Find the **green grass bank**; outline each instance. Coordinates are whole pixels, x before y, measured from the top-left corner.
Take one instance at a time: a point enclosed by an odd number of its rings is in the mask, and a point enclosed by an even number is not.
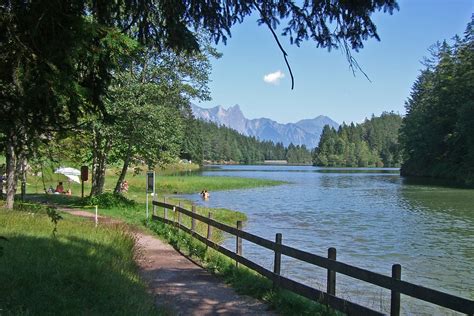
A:
[[[64,220],[59,220],[55,237],[52,233],[54,225],[46,214],[44,207],[22,206],[22,210],[8,211],[0,208],[0,234],[9,240],[0,240],[2,251],[0,258],[0,315],[159,315],[163,313],[156,309],[151,298],[146,291],[146,287],[140,279],[134,259],[134,237],[123,227],[95,227],[92,222],[62,214]]]

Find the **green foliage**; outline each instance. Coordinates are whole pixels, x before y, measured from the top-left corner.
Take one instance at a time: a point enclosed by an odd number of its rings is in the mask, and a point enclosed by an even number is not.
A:
[[[401,174],[405,176],[417,176],[449,179],[467,185],[474,185],[474,18],[468,25],[464,38],[454,37],[454,42],[451,46],[447,42],[439,43],[431,50],[432,56],[425,61],[426,68],[421,73],[414,84],[410,97],[406,103],[407,114],[403,121],[403,125],[400,134],[400,139],[404,149],[404,162],[401,169]]]
[[[52,235],[55,239],[56,236],[57,230],[57,225],[60,220],[64,218],[58,213],[59,212],[55,209],[57,208],[49,207],[47,209],[47,214],[54,226],[52,231]]]
[[[184,139],[184,126],[190,119],[190,99],[209,100],[208,82],[211,66],[209,58],[219,56],[214,49],[208,47],[200,52],[177,53],[170,50],[158,50],[150,48],[144,48],[140,56],[134,59],[130,65],[125,65],[115,76],[108,90],[108,96],[104,103],[111,120],[104,121],[99,117],[91,117],[88,129],[92,131],[89,136],[91,140],[89,147],[94,162],[92,195],[100,194],[103,190],[104,166],[110,163],[122,162],[122,171],[114,189],[114,193],[119,193],[121,183],[125,178],[128,167],[135,162],[144,162],[148,167],[175,162],[181,150]]]
[[[311,152],[307,149],[305,145],[298,145],[294,146],[291,142],[286,151],[286,159],[288,163],[295,164],[308,164],[308,165],[312,163],[312,159]],[[268,159],[272,160],[271,158]]]
[[[184,137],[182,145],[181,144],[180,158],[189,160],[200,165],[202,164],[204,158],[203,149],[203,133],[202,135],[200,124],[198,120],[194,119],[194,117],[188,117],[185,123]]]
[[[401,154],[400,147],[398,143],[398,135],[402,120],[398,114],[390,113],[383,113],[380,117],[373,117],[361,124],[341,125],[338,131],[328,126],[324,127],[318,147],[313,152],[313,164],[318,166],[331,167],[399,167],[401,162]]]
[[[84,95],[78,84],[79,80],[75,67],[78,61],[77,57],[83,53],[80,48],[84,43],[82,29],[86,27],[89,22],[80,18],[81,12],[81,6],[59,6],[49,1],[22,2],[14,1],[8,5],[3,5],[0,12],[0,31],[2,35],[0,54],[0,67],[1,71],[0,84],[1,88],[0,125],[1,131],[7,134],[13,126],[26,128],[22,132],[36,137],[36,133],[74,121],[79,113],[86,108],[82,98]],[[82,30],[77,32],[71,32],[71,29]]]
[[[112,87],[110,93],[111,101],[107,103],[108,112],[115,117],[113,124],[100,127],[102,132],[104,128],[110,129],[106,136],[113,145],[112,154],[108,161],[114,162],[119,159],[130,162],[140,160],[144,161],[149,165],[171,163],[178,155],[183,136],[183,121],[178,108],[187,106],[183,99],[170,104],[169,100],[174,97],[167,91],[167,87],[160,86],[153,83],[145,83],[124,73],[120,77],[116,85]],[[173,91],[180,91],[173,87]]]
[[[101,208],[129,207],[133,207],[136,206],[136,202],[120,194],[116,194],[107,192],[108,193],[103,193],[99,195],[91,196],[84,199],[82,203],[84,205],[97,205]]]
[[[75,218],[66,218],[61,223],[61,228],[56,237],[52,237],[48,223],[50,219],[44,214],[20,212],[8,212],[0,210],[0,235],[5,236],[10,241],[2,243],[5,250],[0,262],[0,304],[3,315],[80,315],[85,313],[92,315],[155,315],[159,314],[154,305],[153,298],[147,294],[145,286],[140,279],[134,260],[134,237],[123,227],[114,228],[102,227],[94,227],[93,223]]]

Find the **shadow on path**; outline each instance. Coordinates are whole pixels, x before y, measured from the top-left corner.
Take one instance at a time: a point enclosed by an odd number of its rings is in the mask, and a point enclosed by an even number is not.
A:
[[[215,276],[198,266],[180,254],[172,247],[150,236],[141,234],[137,236],[137,244],[141,255],[138,260],[142,276],[148,283],[155,296],[157,304],[165,306],[179,315],[275,315],[268,310],[268,306],[259,301],[249,297],[238,295],[235,290],[225,284]]]

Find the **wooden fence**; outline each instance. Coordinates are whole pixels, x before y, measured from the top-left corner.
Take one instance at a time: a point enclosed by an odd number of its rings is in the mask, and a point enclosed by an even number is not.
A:
[[[327,258],[284,245],[282,241],[282,235],[277,232],[275,241],[271,241],[242,230],[242,222],[238,221],[236,227],[232,227],[213,220],[210,212],[208,217],[197,214],[194,205],[191,211],[175,205],[157,201],[153,201],[154,209],[152,219],[174,226],[190,234],[208,246],[236,261],[236,265],[241,264],[251,269],[273,281],[274,285],[291,291],[314,301],[326,304],[335,309],[350,315],[384,315],[382,313],[349,301],[336,296],[336,277],[338,273],[387,289],[391,291],[390,315],[400,315],[400,295],[402,294],[441,306],[452,310],[474,316],[474,301],[417,285],[401,280],[401,266],[397,264],[392,265],[392,275],[388,276],[350,265],[336,260],[336,248],[329,248]],[[313,288],[280,275],[281,259],[283,255],[323,268],[327,270],[327,288],[325,292]],[[273,251],[274,255],[274,270],[270,271],[242,256],[242,239]],[[221,246],[211,240],[213,227],[236,237],[236,248],[235,252]],[[207,236],[202,236],[196,232],[196,220],[208,224]],[[191,217],[191,228],[182,224],[182,214]],[[155,210],[156,206],[164,208],[163,217],[157,216]],[[173,216],[173,220],[168,218],[167,209],[173,210],[179,216]]]

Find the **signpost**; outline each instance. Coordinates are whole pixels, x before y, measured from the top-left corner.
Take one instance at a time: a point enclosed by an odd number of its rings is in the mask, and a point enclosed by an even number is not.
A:
[[[84,197],[84,181],[88,181],[88,167],[86,166],[81,166],[81,176],[82,190],[82,194],[81,195],[83,199]]]
[[[153,171],[147,171],[147,175],[146,192],[146,218],[148,221],[149,215],[149,207],[148,205],[149,193],[152,193],[154,197],[155,193],[155,172]]]

